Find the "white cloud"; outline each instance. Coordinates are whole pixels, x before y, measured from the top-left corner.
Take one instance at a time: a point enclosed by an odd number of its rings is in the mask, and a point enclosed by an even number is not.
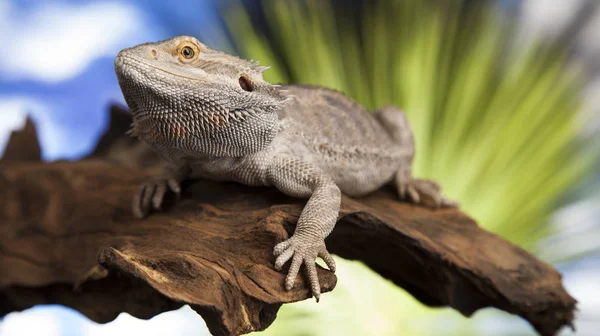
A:
[[[35,336],[39,335],[52,336],[61,336],[61,325],[60,318],[52,310],[34,308],[21,313],[20,312],[7,314],[0,324],[0,335],[5,336]]]
[[[600,270],[596,269],[585,269],[582,267],[569,274],[566,275],[565,286],[570,293],[579,301],[578,308],[579,312],[578,315],[589,318],[589,320],[594,320],[599,321],[600,315],[600,287],[597,280],[600,279]],[[595,265],[584,265],[587,266],[593,266],[597,267],[598,263]]]
[[[93,336],[102,336],[106,335],[119,336],[141,335],[152,336],[174,335],[179,336],[209,336],[210,334],[202,317],[187,305],[177,310],[160,314],[148,320],[138,319],[126,313],[120,314],[114,321],[104,324],[99,324],[90,320],[81,314],[71,309],[56,305],[40,305],[23,311],[8,314],[0,323],[0,336],[35,336],[40,335],[49,336],[70,335]]]
[[[46,109],[38,102],[32,99],[22,98],[16,98],[2,99],[0,96],[0,155],[3,153],[12,131],[21,129],[24,126],[27,115],[32,111],[41,111]]]
[[[528,37],[554,37],[564,31],[568,24],[574,17],[586,0],[572,0],[566,1],[544,0],[528,0],[523,2],[520,21],[522,33]]]
[[[25,111],[21,107],[17,105],[13,102],[7,103],[0,101],[0,112],[3,114],[0,114],[0,156],[1,156],[8,142],[11,132],[15,130],[20,129],[24,126],[26,115]]]
[[[141,13],[134,7],[127,4],[108,2],[73,5],[65,4],[45,3],[28,12],[11,7],[9,3],[0,1],[0,53],[0,75],[6,79],[31,79],[49,82],[55,82],[69,79],[80,73],[94,60],[100,57],[114,55],[134,36],[140,36],[144,26]]]
[[[28,96],[0,96],[0,153],[3,152],[9,138],[11,131],[21,129],[24,125],[25,119],[27,115],[31,116],[35,124],[39,140],[42,147],[43,156],[48,159],[54,159],[59,158],[64,149],[73,141],[68,138],[68,133],[64,126],[58,123],[51,118],[51,112],[49,107],[40,101]]]
[[[120,314],[114,321],[107,324],[98,324],[91,322],[85,323],[82,327],[81,336],[98,336],[111,335],[115,336],[144,335],[148,336],[177,335],[190,335],[201,336],[210,334],[202,318],[188,306],[184,306],[178,310],[170,312],[163,313],[149,320],[142,320],[125,313]]]
[[[594,197],[575,202],[556,211],[553,215],[550,222],[551,227],[556,231],[556,234],[540,241],[536,253],[540,257],[546,261],[555,262],[575,256],[589,254],[598,249],[600,238],[600,227],[596,219],[600,217],[600,198]]]

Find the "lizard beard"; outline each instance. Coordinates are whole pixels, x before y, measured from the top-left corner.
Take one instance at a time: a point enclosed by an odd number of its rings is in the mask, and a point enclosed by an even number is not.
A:
[[[134,131],[141,138],[157,149],[187,154],[216,157],[239,157],[260,151],[269,145],[277,133],[279,104],[263,105],[253,104],[240,100],[239,94],[227,94],[231,89],[224,86],[199,87],[198,81],[188,80],[194,83],[182,83],[182,78],[177,78],[177,83],[172,82],[169,74],[129,66],[117,72],[120,85],[134,118]]]

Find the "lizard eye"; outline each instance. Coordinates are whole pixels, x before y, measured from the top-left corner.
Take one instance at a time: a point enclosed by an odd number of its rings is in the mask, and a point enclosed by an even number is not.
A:
[[[252,83],[250,81],[247,77],[242,75],[241,77],[240,75],[239,81],[240,87],[244,90],[249,92],[253,91]]]
[[[184,42],[182,46],[178,47],[177,52],[178,50],[179,58],[180,60],[185,63],[190,62],[196,59],[198,56],[200,52],[197,46],[189,42]]]
[[[193,58],[195,54],[194,50],[191,47],[187,46],[181,49],[181,53],[184,58],[189,59]]]

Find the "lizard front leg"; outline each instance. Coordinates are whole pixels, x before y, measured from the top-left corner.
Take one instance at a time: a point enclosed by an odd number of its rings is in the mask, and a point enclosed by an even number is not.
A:
[[[132,205],[132,209],[134,216],[141,219],[148,215],[151,208],[160,209],[163,203],[164,197],[169,189],[176,194],[179,195],[181,191],[180,184],[186,178],[190,171],[188,164],[175,164],[169,163],[164,167],[163,171],[160,175],[153,177],[148,181],[140,185],[133,199]]]
[[[300,216],[294,233],[291,238],[275,246],[274,251],[276,257],[275,266],[279,271],[288,260],[292,260],[285,284],[287,291],[292,289],[301,265],[305,265],[313,294],[318,302],[320,297],[320,288],[315,261],[317,257],[321,257],[325,262],[331,271],[335,272],[335,262],[327,250],[324,240],[334,228],[339,212],[341,200],[341,191],[331,178],[315,166],[296,157],[285,155],[275,157],[267,172],[267,179],[270,184],[289,196],[309,199]]]

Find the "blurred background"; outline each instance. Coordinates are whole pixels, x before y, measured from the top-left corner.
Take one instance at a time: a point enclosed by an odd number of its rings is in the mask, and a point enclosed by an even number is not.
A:
[[[27,114],[36,122],[45,160],[76,159],[89,152],[107,125],[107,104],[123,101],[113,69],[113,59],[120,49],[177,35],[194,35],[209,45],[272,66],[264,75],[269,81],[319,84],[341,90],[371,109],[392,103],[406,110],[417,138],[416,176],[439,180],[450,198],[457,200],[482,226],[527,249],[562,272],[567,290],[579,301],[575,332],[563,329],[562,335],[597,335],[600,328],[600,56],[600,0],[338,0],[223,0],[142,1],[0,0],[0,154],[12,130],[23,127]],[[533,329],[520,318],[492,309],[481,310],[468,320],[450,309],[429,309],[358,262],[338,260],[338,286],[317,304],[313,300],[283,306],[276,321],[264,335],[534,335]],[[144,321],[122,314],[112,323],[97,325],[73,310],[58,306],[39,306],[20,313],[11,313],[0,321],[0,335],[209,335],[203,320],[188,307]]]

